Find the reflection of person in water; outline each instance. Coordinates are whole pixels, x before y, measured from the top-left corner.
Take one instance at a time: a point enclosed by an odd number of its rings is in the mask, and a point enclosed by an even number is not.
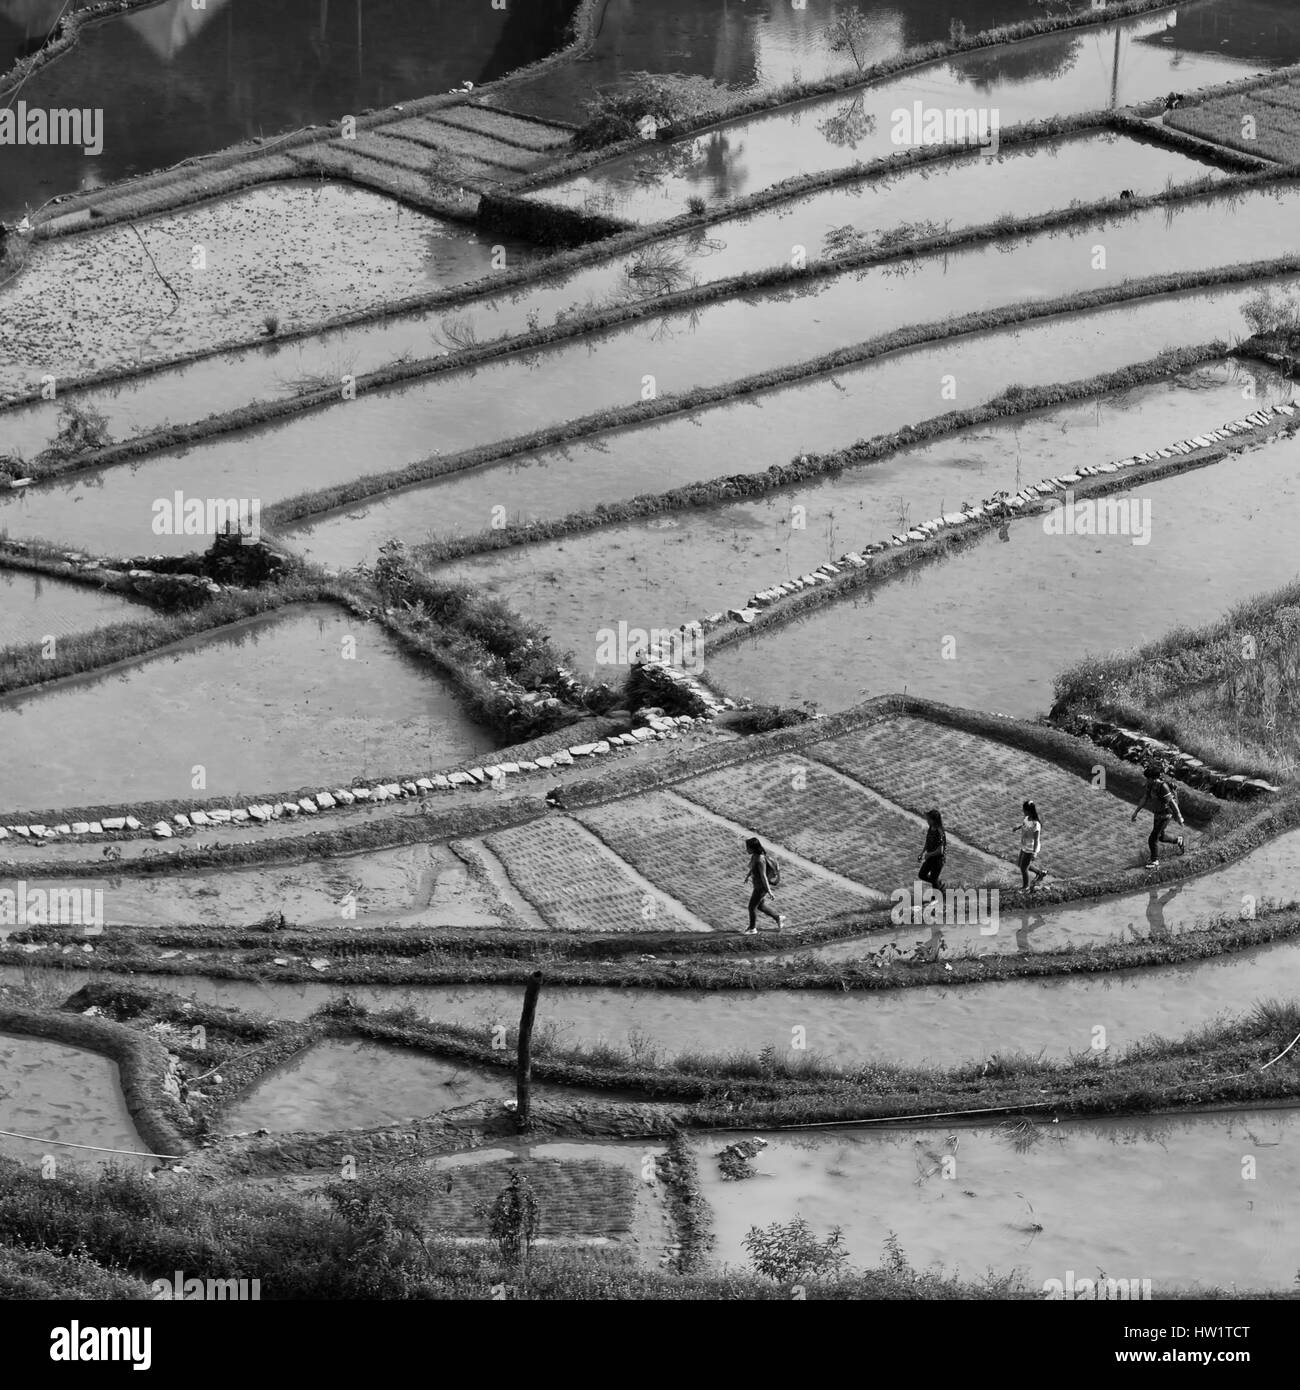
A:
[[[1154,887],[1149,890],[1149,899],[1145,913],[1149,928],[1150,940],[1169,940],[1172,933],[1165,920],[1164,909],[1176,894],[1182,890],[1182,884],[1176,884],[1162,895]]]
[[[1040,912],[1036,913],[1023,912],[1020,916],[1020,924],[1015,933],[1017,948],[1021,953],[1028,953],[1032,950],[1029,941],[1029,934],[1043,925],[1046,917]]]

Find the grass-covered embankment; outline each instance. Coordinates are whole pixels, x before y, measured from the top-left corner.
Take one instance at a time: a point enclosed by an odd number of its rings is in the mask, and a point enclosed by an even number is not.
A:
[[[1196,629],[1180,628],[1139,649],[1108,658],[1089,658],[1057,676],[1053,718],[1063,719],[1077,713],[1120,723],[1173,743],[1211,765],[1276,782],[1292,782],[1300,773],[1300,715],[1300,582],[1296,582],[1238,605],[1218,622]]]
[[[641,937],[492,941],[445,933],[327,933],[307,929],[117,928],[97,943],[96,966],[108,981],[148,975],[161,990],[170,976],[286,983],[327,982],[337,986],[523,985],[540,964],[555,986],[685,991],[782,990],[875,991],[1107,973],[1194,964],[1300,936],[1300,908],[1260,903],[1250,919],[1227,917],[1164,938],[1094,943],[1050,951],[957,954],[931,962],[904,961],[878,950],[870,934],[893,926],[885,916],[825,925],[788,942],[726,934],[701,939],[685,936],[646,943]],[[56,928],[31,928],[0,945],[0,965],[48,972],[52,988],[60,972],[85,970],[87,961],[58,954],[70,937]],[[862,936],[859,958],[822,961],[810,953],[814,945]],[[786,959],[755,959],[778,948]],[[26,948],[39,942],[48,948],[35,956]],[[923,939],[931,929],[917,924],[915,934]],[[183,958],[162,959],[169,950],[183,952]],[[311,959],[325,959],[323,970],[309,965]]]

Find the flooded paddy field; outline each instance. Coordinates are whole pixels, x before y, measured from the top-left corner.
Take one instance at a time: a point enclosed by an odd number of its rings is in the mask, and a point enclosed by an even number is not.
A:
[[[469,721],[449,689],[392,643],[386,634],[328,606],[309,606],[186,641],[143,659],[0,700],[0,737],[6,748],[0,806],[107,805],[177,798],[198,799],[325,784],[386,770],[450,764],[491,747],[490,736]],[[356,656],[344,656],[351,638]]]
[[[536,193],[541,199],[639,220],[658,220],[683,212],[691,196],[722,204],[794,176],[838,167],[850,161],[889,157],[895,150],[895,111],[970,109],[996,110],[1001,128],[1042,118],[1135,105],[1177,90],[1186,92],[1239,79],[1259,70],[1261,61],[1183,50],[1160,42],[1169,20],[1163,14],[1021,41],[944,60],[854,90],[720,124],[680,144],[622,156]],[[1229,11],[1234,0],[1195,0],[1186,11]],[[1284,63],[1300,57],[1298,49],[1280,48],[1274,62]]]
[[[751,1228],[803,1216],[819,1236],[841,1226],[854,1265],[875,1264],[891,1231],[916,1269],[937,1265],[975,1279],[989,1268],[1021,1271],[1027,1287],[1042,1289],[1049,1280],[1149,1280],[1151,1292],[1172,1288],[1287,1289],[1294,1280],[1293,1246],[1300,1217],[1295,1178],[1300,1112],[1265,1109],[1154,1116],[955,1128],[880,1126],[766,1134],[767,1146],[754,1160],[756,1176],[743,1182],[724,1181],[715,1154],[734,1135],[701,1137],[694,1142],[704,1192],[713,1210],[717,1243],[711,1258],[734,1269],[747,1263],[743,1239]],[[1241,1182],[1242,1154],[1260,1154],[1259,1181]]]
[[[73,634],[116,622],[138,621],[148,617],[152,611],[149,607],[113,592],[81,584],[62,582],[34,572],[0,569],[0,650]]]
[[[946,559],[925,565],[799,620],[711,653],[707,670],[724,688],[760,701],[788,704],[811,698],[828,710],[848,707],[873,694],[907,687],[944,702],[1031,718],[1051,707],[1054,674],[1089,652],[1099,654],[1141,645],[1180,625],[1198,626],[1214,621],[1237,602],[1296,579],[1300,563],[1278,540],[1300,517],[1300,439],[1278,439],[1188,475],[1140,485],[1129,493],[1130,516],[1146,517],[1146,540],[1139,534],[1048,534],[1041,516],[1014,522]],[[1204,537],[1213,534],[1217,561],[1212,573],[1205,568]]]
[[[221,1128],[230,1134],[264,1127],[274,1132],[301,1130],[317,1132],[391,1124],[418,1116],[440,1114],[487,1100],[499,1107],[516,1096],[513,1069],[476,1067],[414,1051],[353,1039],[330,1039],[320,1042],[259,1079],[222,1117]],[[538,1100],[601,1100],[617,1098],[617,1093],[540,1084],[533,1090]]]
[[[107,1057],[45,1038],[0,1033],[0,1129],[13,1133],[0,1135],[0,1152],[28,1164],[40,1164],[45,1155],[53,1153],[59,1166],[99,1166],[110,1162],[127,1167],[152,1166],[148,1158],[62,1146],[74,1144],[146,1154],[149,1148],[137,1132],[122,1095],[118,1066]]]
[[[297,493],[407,464],[434,453],[449,454],[595,412],[631,405],[642,399],[649,379],[657,396],[718,384],[806,360],[862,341],[864,320],[875,337],[916,322],[937,322],[1009,303],[1088,291],[1151,275],[1212,267],[1223,238],[1235,237],[1243,259],[1268,260],[1293,251],[1300,188],[1279,186],[1231,197],[1208,197],[1174,209],[1153,209],[1074,230],[1038,233],[1011,247],[982,244],[896,266],[883,266],[628,326],[533,354],[510,355],[471,370],[441,374],[413,386],[376,392],[261,429],[224,435],[190,449],[31,488],[0,508],[0,526],[19,538],[46,538],[90,548],[92,540],[80,529],[92,516],[78,503],[91,496],[98,544],[113,554],[182,553],[194,548],[192,536],[153,537],[153,502],[177,489],[189,495],[258,498],[264,507]],[[1093,247],[1097,236],[1106,237],[1107,269],[1099,274]]]
[[[1101,132],[1013,147],[992,161],[979,153],[883,178],[855,181],[744,216],[720,219],[700,231],[496,294],[487,275],[481,294],[456,311],[422,311],[230,354],[80,392],[71,399],[104,414],[110,438],[128,438],[130,433],[292,394],[297,384],[375,370],[408,353],[420,358],[439,352],[446,321],[460,321],[481,341],[525,331],[579,305],[608,303],[786,264],[798,246],[814,259],[830,253],[829,235],[848,226],[866,240],[903,222],[931,223],[954,230],[1011,214],[1023,218],[1065,206],[1083,189],[1108,190],[1119,162],[1126,187],[1139,196],[1156,193],[1168,186],[1223,174],[1217,166],[1129,137]],[[436,256],[436,283],[450,285],[485,275],[494,245],[504,246],[504,267],[520,263],[514,244],[409,213]],[[0,434],[9,448],[31,458],[50,443],[58,429],[59,402],[38,402],[0,415]],[[16,361],[13,385],[36,379]],[[187,265],[192,251],[187,240],[181,249]],[[155,280],[149,294],[167,296]]]
[[[490,271],[497,245],[514,265],[527,262],[535,252],[525,242],[481,235],[468,228],[415,211],[378,194],[354,186],[304,181],[264,186],[150,221],[37,244],[20,277],[0,291],[7,336],[0,390],[27,387],[49,372],[61,379],[124,363],[146,365],[261,333],[270,336],[335,313],[341,299],[355,309],[377,308],[393,299],[480,278]],[[172,395],[168,407],[176,419],[180,402]],[[207,399],[194,418],[217,407]]]
[[[1040,411],[969,429],[924,447],[910,448],[818,483],[731,505],[678,512],[533,545],[521,546],[438,567],[439,576],[468,582],[540,622],[560,645],[577,653],[580,668],[593,670],[597,635],[617,615],[635,627],[669,627],[743,603],[751,593],[807,572],[824,562],[921,521],[1004,490],[1013,493],[1047,473],[1072,473],[1085,464],[1109,461],[1215,428],[1240,415],[1247,382],[1253,383],[1257,406],[1292,400],[1293,385],[1268,372],[1231,361],[1107,397]],[[1199,487],[1190,476],[1182,486]]]
[[[989,402],[1013,382],[1026,387],[1080,379],[1147,360],[1168,346],[1232,339],[1248,332],[1241,310],[1259,290],[1252,286],[1163,296],[1054,318],[1038,324],[957,338],[937,346],[901,351],[864,365],[675,416],[656,424],[600,433],[556,449],[538,451],[357,504],[287,528],[284,539],[308,559],[342,568],[373,558],[382,542],[394,537],[409,544],[489,530],[500,506],[511,523],[558,518],[575,511],[737,472],[757,472],[806,452],[833,451],[951,410]],[[32,514],[26,524],[35,535],[57,518]],[[956,402],[942,398],[945,376],[958,382]],[[1278,289],[1294,290],[1296,281],[1278,281]],[[41,493],[19,504],[30,509]]]
[[[1114,1055],[1147,1037],[1178,1038],[1217,1021],[1246,1015],[1262,1000],[1291,998],[1300,993],[1300,957],[1288,941],[1185,964],[962,985],[845,993],[828,990],[736,990],[702,991],[549,986],[537,1023],[539,1040],[564,1048],[589,1048],[604,1042],[624,1047],[639,1036],[643,1056],[666,1066],[682,1054],[755,1054],[765,1047],[788,1050],[793,1026],[805,1027],[808,1053],[841,1068],[884,1062],[953,1067],[987,1058],[1025,1053],[1061,1060],[1091,1050],[1095,1026],[1103,1026]],[[228,980],[195,975],[153,976],[153,988],[285,1019],[304,1019],[331,999],[345,995],[374,1011],[413,1007],[422,1018],[486,1030],[503,1023],[514,1034],[522,991],[515,985],[369,985]],[[40,972],[42,980],[72,993],[93,976],[83,971]],[[0,967],[0,981],[21,983],[22,969]]]

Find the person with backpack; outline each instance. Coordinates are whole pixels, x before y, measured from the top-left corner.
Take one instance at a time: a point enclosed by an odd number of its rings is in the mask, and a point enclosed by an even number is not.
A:
[[[918,877],[921,881],[930,883],[937,891],[943,892],[940,877],[946,858],[946,836],[940,811],[935,807],[925,813],[928,824],[927,834],[921,857]]]
[[[1152,810],[1154,823],[1148,840],[1149,856],[1148,869],[1159,868],[1159,844],[1164,843],[1176,844],[1179,854],[1184,853],[1185,845],[1183,836],[1172,837],[1165,833],[1171,819],[1176,819],[1181,826],[1186,824],[1172,789],[1162,776],[1160,769],[1150,765],[1145,772],[1147,782],[1143,797],[1131,817],[1131,823],[1136,821],[1138,814],[1149,806]]]
[[[756,914],[760,911],[777,922],[777,930],[782,930],[787,918],[767,905],[767,899],[773,896],[772,889],[780,884],[780,868],[767,854],[760,840],[756,837],[751,837],[744,844],[751,858],[745,881],[752,881],[753,885],[748,905],[749,925],[747,934],[758,934]]]
[[[1032,888],[1036,888],[1043,878],[1047,876],[1047,870],[1033,866],[1041,851],[1041,824],[1035,803],[1028,800],[1022,803],[1023,819],[1019,827],[1020,847],[1018,866],[1022,876],[1022,888],[1032,891],[1029,879],[1031,869],[1035,876]]]

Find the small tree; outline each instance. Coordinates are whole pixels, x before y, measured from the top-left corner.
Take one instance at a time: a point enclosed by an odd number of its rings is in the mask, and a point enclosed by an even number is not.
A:
[[[788,1224],[774,1223],[766,1228],[752,1227],[743,1241],[755,1271],[779,1283],[811,1282],[841,1276],[849,1255],[843,1244],[842,1228],[834,1227],[825,1239],[818,1240],[805,1218],[797,1217]]]
[[[865,68],[869,45],[869,25],[860,10],[853,4],[836,5],[833,19],[822,32],[829,49],[835,53],[849,52],[860,74]]]
[[[520,1169],[516,1168],[512,1172],[507,1184],[493,1201],[487,1212],[490,1235],[508,1264],[522,1266],[526,1264],[539,1227],[539,1209],[535,1195]]]

